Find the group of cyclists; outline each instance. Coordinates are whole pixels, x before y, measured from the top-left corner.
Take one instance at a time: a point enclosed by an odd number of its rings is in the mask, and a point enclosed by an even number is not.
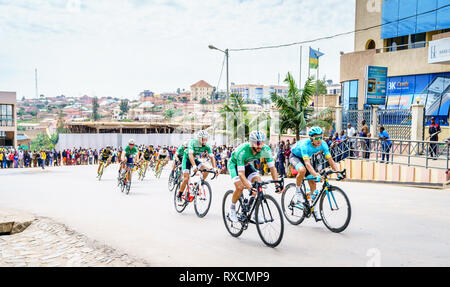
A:
[[[277,194],[282,194],[286,189],[283,185],[284,181],[279,179],[271,148],[266,143],[267,137],[263,131],[252,131],[249,136],[249,141],[238,146],[232,153],[228,161],[227,169],[234,186],[231,203],[228,210],[227,217],[230,222],[238,223],[240,221],[236,206],[244,190],[248,189],[250,198],[249,202],[254,201],[259,191],[255,188],[263,179],[254,165],[255,160],[263,160],[267,163]],[[309,202],[314,200],[320,192],[317,188],[317,183],[323,181],[324,177],[317,171],[311,160],[312,156],[318,153],[323,153],[333,171],[338,173],[338,178],[343,179],[343,174],[339,174],[338,166],[334,161],[327,145],[323,138],[323,130],[319,127],[313,127],[308,131],[309,138],[298,141],[292,148],[289,161],[297,172],[295,184],[296,189],[291,204],[300,210],[306,210],[310,207]],[[209,137],[208,133],[203,130],[196,134],[195,138],[186,141],[177,148],[171,169],[171,178],[176,168],[181,171],[174,199],[178,204],[183,205],[183,195],[192,175],[200,171],[202,183],[206,180],[209,173],[213,173],[215,178],[220,173],[211,147],[208,143]],[[155,149],[150,145],[141,150],[136,147],[135,141],[131,139],[123,151],[121,157],[119,175],[123,169],[133,170],[133,166],[138,165],[147,167],[149,163],[156,160],[162,161],[165,166],[169,160],[169,154],[167,148]],[[109,165],[111,157],[111,149],[108,147],[101,152],[100,165],[104,164]],[[198,158],[203,155],[207,154],[212,167],[209,167]],[[302,192],[302,186],[305,179],[308,183],[310,192],[306,193]],[[317,221],[321,220],[318,208],[312,211]],[[260,222],[261,218],[255,218],[255,213],[252,220]]]
[[[165,146],[156,148],[152,145],[146,146],[139,149],[136,145],[135,139],[130,139],[127,145],[121,154],[119,161],[120,163],[119,174],[128,166],[134,169],[140,168],[142,165],[146,168],[152,163],[157,163],[161,165],[161,168],[166,165],[169,161],[169,155],[168,148]],[[99,164],[97,172],[97,177],[101,176],[100,175],[100,171],[102,166],[107,167],[111,164],[111,160],[113,155],[111,146],[108,146],[101,150],[99,160]],[[156,168],[160,168],[157,165]]]

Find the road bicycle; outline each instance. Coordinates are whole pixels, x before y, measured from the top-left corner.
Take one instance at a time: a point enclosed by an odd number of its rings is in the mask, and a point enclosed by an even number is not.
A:
[[[286,189],[281,198],[281,203],[284,215],[290,224],[297,225],[301,224],[305,218],[310,218],[312,214],[316,222],[323,221],[324,225],[331,231],[337,233],[344,231],[349,224],[351,217],[351,207],[349,199],[343,190],[336,186],[330,184],[328,177],[333,174],[338,174],[342,175],[342,179],[337,180],[344,180],[346,176],[346,170],[340,171],[325,171],[325,170],[319,173],[323,179],[323,184],[319,193],[310,202],[305,191],[306,190],[305,179],[302,183],[301,190],[304,199],[303,208],[297,207],[296,187],[295,183],[289,184]],[[321,218],[317,218],[315,213],[313,212],[315,208],[319,208]],[[312,180],[313,178],[307,176],[306,180]]]
[[[146,173],[148,168],[149,162],[146,160],[144,160],[144,161],[141,165],[139,169],[139,180],[143,181],[146,175]]]
[[[130,191],[131,187],[131,181],[133,168],[133,164],[126,163],[126,168],[121,172],[119,171],[119,185],[121,192],[125,192],[128,195]],[[127,179],[128,177],[129,179],[129,180]]]
[[[284,187],[284,177],[279,180],[274,180],[254,182],[252,186],[252,191],[249,191],[248,197],[244,197],[243,193],[236,204],[236,209],[238,222],[231,222],[229,208],[231,204],[234,191],[230,190],[225,193],[222,205],[222,213],[225,226],[228,232],[234,237],[238,237],[248,228],[249,224],[256,224],[258,233],[262,241],[269,247],[275,247],[279,245],[283,237],[284,229],[284,222],[282,212],[280,207],[276,200],[270,195],[266,194],[264,190],[268,184],[279,184],[282,190]],[[256,190],[257,194],[256,197],[252,197],[253,190]]]
[[[155,177],[159,179],[162,173],[164,166],[164,164],[163,164],[165,160],[163,159],[158,159],[156,163],[155,170],[154,169],[155,175]]]
[[[97,175],[98,180],[100,181],[104,171],[105,165],[106,164],[102,161],[100,161],[100,169]]]
[[[175,168],[173,172],[172,171],[169,177],[168,184],[169,192],[172,192],[177,185],[177,184],[181,182],[182,178],[182,170],[181,164],[178,164]]]
[[[212,190],[208,182],[202,179],[203,173],[213,173],[214,175],[211,180],[215,179],[217,175],[214,171],[203,169],[201,169],[189,177],[195,180],[190,180],[181,196],[181,200],[178,200],[177,196],[181,185],[182,179],[177,183],[176,188],[174,194],[174,204],[175,208],[178,213],[182,213],[189,204],[189,203],[194,202],[194,208],[196,213],[198,217],[203,218],[208,212],[210,208],[212,197]]]

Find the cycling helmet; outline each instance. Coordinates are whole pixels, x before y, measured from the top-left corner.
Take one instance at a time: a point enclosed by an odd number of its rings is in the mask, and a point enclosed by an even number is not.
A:
[[[128,143],[131,145],[135,145],[135,140],[134,139],[130,139]]]
[[[321,135],[323,134],[323,130],[319,127],[313,127],[309,130],[308,134],[310,137],[316,135]]]
[[[202,130],[197,133],[197,138],[201,139],[200,138],[208,139],[209,137],[209,135],[206,131]]]
[[[266,137],[264,133],[260,131],[254,131],[250,133],[249,138],[250,142],[264,142],[266,139]]]

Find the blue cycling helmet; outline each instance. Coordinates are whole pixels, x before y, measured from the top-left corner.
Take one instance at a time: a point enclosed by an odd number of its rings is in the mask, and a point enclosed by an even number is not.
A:
[[[316,135],[321,135],[323,134],[323,130],[319,127],[312,127],[309,131],[309,133],[308,133],[310,137]]]

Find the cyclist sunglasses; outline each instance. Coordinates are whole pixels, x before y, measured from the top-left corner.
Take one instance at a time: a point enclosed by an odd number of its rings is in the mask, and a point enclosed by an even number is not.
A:
[[[323,137],[313,137],[313,140],[318,141],[323,139]]]

